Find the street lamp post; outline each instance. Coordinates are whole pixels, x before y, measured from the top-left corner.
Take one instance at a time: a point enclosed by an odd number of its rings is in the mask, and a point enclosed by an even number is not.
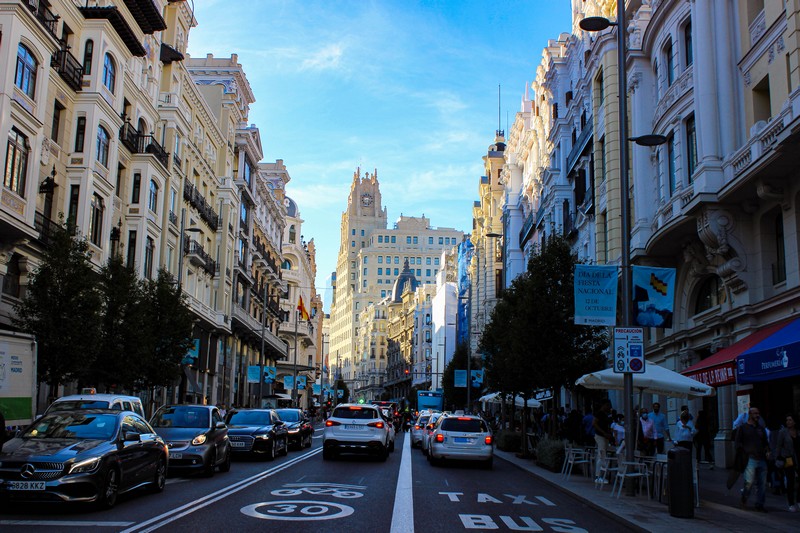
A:
[[[627,90],[626,69],[625,4],[624,0],[617,0],[617,22],[612,22],[602,17],[586,17],[578,24],[583,30],[592,32],[601,31],[612,26],[617,27],[619,128],[619,172],[621,204],[621,266],[622,270],[621,293],[623,305],[622,314],[623,326],[629,326],[631,322],[630,305],[631,301],[630,240],[630,207],[629,203],[628,140],[644,146],[656,146],[667,141],[663,135],[650,134],[639,137],[627,138]],[[634,462],[634,443],[633,390],[632,372],[624,372],[623,377],[623,412],[626,420],[625,429],[625,447],[626,461]],[[633,491],[631,485],[628,491]]]

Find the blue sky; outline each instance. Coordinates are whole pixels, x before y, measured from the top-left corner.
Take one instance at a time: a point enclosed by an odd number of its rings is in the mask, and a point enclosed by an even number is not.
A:
[[[227,0],[195,0],[194,5],[198,25],[190,34],[189,53],[196,58],[212,52],[218,58],[237,53],[256,97],[249,120],[260,128],[265,160],[283,159],[292,179],[286,191],[299,205],[306,240],[314,239],[317,247],[317,290],[323,295],[335,266],[339,242],[339,228],[354,170],[360,166],[363,172],[377,170],[390,226],[400,215],[428,217],[434,227],[452,227],[468,233],[484,156],[498,126],[498,84],[501,88],[500,129],[513,122],[526,86],[533,78],[546,42],[571,29],[569,0],[439,1],[290,1],[252,0],[238,3]]]

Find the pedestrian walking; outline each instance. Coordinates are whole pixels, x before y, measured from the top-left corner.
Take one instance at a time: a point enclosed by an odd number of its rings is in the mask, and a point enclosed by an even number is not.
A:
[[[785,425],[779,432],[776,445],[776,455],[775,466],[778,471],[782,471],[784,477],[789,511],[794,512],[798,512],[797,497],[798,457],[800,457],[800,439],[798,439],[798,433],[794,415],[790,414],[786,416]]]
[[[649,413],[648,409],[644,407],[640,409],[639,424],[640,437],[639,442],[639,449],[645,456],[652,456],[654,453],[657,434],[654,421],[649,418]]]
[[[600,476],[601,468],[605,461],[609,442],[613,441],[613,435],[611,431],[611,401],[606,399],[602,403],[600,408],[595,414],[593,422],[594,437],[597,447],[597,455],[595,473],[595,483],[601,483],[605,484],[609,481]]]
[[[750,406],[748,421],[739,427],[735,443],[737,450],[741,449],[747,457],[747,462],[744,472],[744,487],[741,492],[740,507],[745,508],[754,484],[757,492],[755,510],[766,513],[765,502],[767,474],[767,461],[771,456],[766,430],[760,423],[760,412],[758,408]]]
[[[689,411],[681,411],[680,418],[676,424],[675,440],[677,446],[683,447],[691,452],[693,445],[693,441],[696,431],[692,422],[689,418]]]
[[[713,464],[713,458],[711,450],[711,438],[709,418],[704,410],[699,410],[697,418],[695,422],[695,428],[696,432],[694,440],[696,455],[696,460],[699,464],[701,461],[702,452],[705,451],[705,461]]]
[[[660,403],[656,402],[652,404],[652,412],[650,416],[654,423],[656,435],[655,444],[655,449],[657,453],[662,454],[664,453],[664,448],[665,438],[667,441],[671,440],[668,422],[666,416],[660,410],[661,406]]]

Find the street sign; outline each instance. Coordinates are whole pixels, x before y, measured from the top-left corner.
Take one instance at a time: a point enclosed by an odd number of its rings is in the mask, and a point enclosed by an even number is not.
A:
[[[645,362],[643,344],[643,328],[635,327],[630,328],[620,327],[614,328],[614,360],[613,369],[615,373],[644,373],[645,369]]]
[[[545,388],[543,389],[539,389],[534,392],[533,398],[538,401],[543,401],[552,399],[554,395],[553,388]]]

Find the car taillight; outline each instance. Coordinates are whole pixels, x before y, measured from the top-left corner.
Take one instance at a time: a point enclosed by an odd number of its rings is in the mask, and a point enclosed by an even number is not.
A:
[[[440,443],[444,442],[444,435],[442,434],[437,434],[435,438],[436,442]]]
[[[414,428],[415,430],[419,430],[421,429],[419,425],[415,425]]]
[[[368,427],[373,427],[381,429],[384,428],[384,423],[382,422],[372,422],[367,424]]]
[[[337,426],[341,425],[339,422],[331,420],[326,420],[325,424],[327,428],[328,427]]]
[[[491,445],[492,443],[492,436],[486,436],[485,439],[485,444],[487,445]]]

